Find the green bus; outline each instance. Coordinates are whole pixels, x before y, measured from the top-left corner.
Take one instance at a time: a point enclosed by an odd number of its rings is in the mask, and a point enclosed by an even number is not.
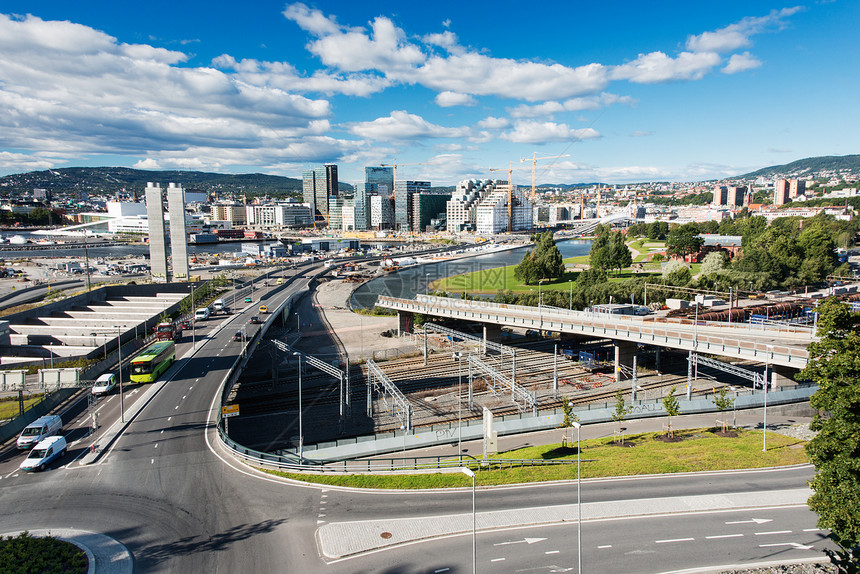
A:
[[[131,365],[131,381],[143,383],[155,381],[175,360],[175,341],[158,341],[153,343],[133,359]]]

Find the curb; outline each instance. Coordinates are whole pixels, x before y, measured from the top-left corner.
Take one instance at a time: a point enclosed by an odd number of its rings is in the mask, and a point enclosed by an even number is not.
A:
[[[89,563],[88,574],[132,574],[134,566],[134,559],[129,550],[120,542],[106,535],[82,530],[62,528],[54,529],[35,529],[26,531],[36,537],[54,536],[59,539],[73,544],[85,552]],[[2,537],[18,535],[25,531],[2,533]]]

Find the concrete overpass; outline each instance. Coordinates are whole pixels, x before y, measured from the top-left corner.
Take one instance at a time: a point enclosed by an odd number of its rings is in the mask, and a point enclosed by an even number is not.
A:
[[[401,330],[410,330],[411,316],[416,313],[482,323],[485,327],[485,337],[496,340],[502,326],[515,327],[572,334],[593,338],[608,338],[616,342],[616,367],[620,364],[631,365],[637,343],[641,343],[666,348],[754,361],[794,370],[805,368],[808,358],[807,346],[815,340],[813,328],[690,320],[618,315],[544,307],[539,308],[519,305],[499,304],[487,301],[473,301],[418,294],[414,300],[383,296],[378,297],[377,306],[398,311]]]

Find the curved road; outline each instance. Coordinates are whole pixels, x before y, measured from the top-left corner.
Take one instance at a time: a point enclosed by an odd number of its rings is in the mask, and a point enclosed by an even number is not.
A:
[[[88,443],[76,444],[65,459],[43,473],[29,474],[11,471],[0,476],[0,509],[4,531],[44,528],[71,528],[103,533],[122,542],[133,553],[137,572],[464,572],[472,570],[470,536],[462,535],[411,544],[328,563],[320,557],[317,528],[329,523],[416,517],[436,521],[471,510],[471,489],[420,493],[373,493],[306,486],[264,476],[227,457],[213,430],[220,384],[241,348],[231,334],[257,311],[259,290],[248,309],[227,319],[223,327],[210,333],[192,356],[177,363],[170,381],[155,395],[97,463],[82,467],[75,461]],[[814,530],[815,518],[805,507],[587,522],[583,534],[583,571],[661,572],[712,564],[775,560],[820,556],[821,534]],[[778,471],[759,471],[587,481],[583,483],[583,503],[709,494],[774,491],[804,488],[812,472],[808,466]],[[481,571],[576,571],[576,524],[567,524],[479,533],[478,566]],[[477,511],[523,509],[576,503],[575,482],[478,490]],[[265,300],[273,309],[297,288],[290,284]],[[761,515],[772,524],[724,524]],[[8,458],[6,466],[17,465],[21,455]],[[813,549],[798,549],[811,541]]]

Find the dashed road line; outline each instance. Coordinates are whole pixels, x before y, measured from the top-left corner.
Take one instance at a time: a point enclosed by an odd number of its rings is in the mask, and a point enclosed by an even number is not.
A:
[[[783,530],[785,531],[780,531],[760,532],[756,532],[755,534],[756,536],[763,535],[787,534],[792,533],[792,531],[788,530]]]
[[[731,538],[742,537],[745,535],[741,534],[728,534],[724,535],[720,535],[708,536],[704,537],[707,539],[716,539]]]
[[[602,545],[597,547],[599,549],[605,549],[612,548],[612,545]]]
[[[668,543],[679,542],[693,541],[696,539],[694,538],[681,538],[677,539],[670,539],[660,540],[654,541],[658,544]]]
[[[551,554],[557,554],[561,552],[557,550],[552,550],[554,551],[547,551],[544,553],[548,555]]]
[[[495,559],[491,559],[490,562],[497,562],[504,561],[507,559],[503,558],[497,558]]]

